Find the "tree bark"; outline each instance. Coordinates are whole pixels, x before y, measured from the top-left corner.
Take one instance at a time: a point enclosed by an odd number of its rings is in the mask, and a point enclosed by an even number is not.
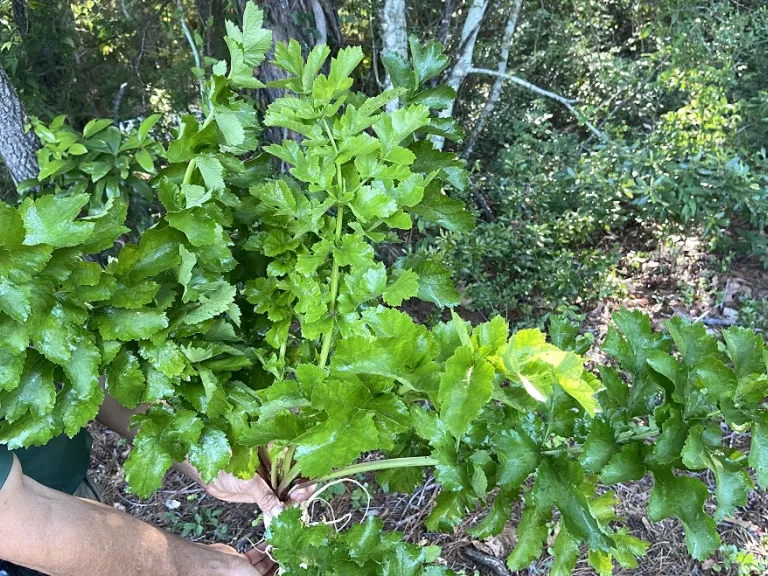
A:
[[[493,112],[500,98],[502,92],[504,81],[504,76],[497,76],[494,82],[488,99],[473,129],[465,147],[463,154],[463,158],[468,158],[471,154],[478,137],[482,134],[488,119]],[[506,74],[509,60],[510,50],[520,13],[522,4],[522,0],[514,0],[514,4],[507,20],[500,49],[500,55],[496,71],[500,74]]]
[[[443,16],[440,25],[439,33],[438,37],[441,44],[445,46],[448,38],[453,10],[453,0],[445,0]]]
[[[340,29],[336,20],[336,13],[330,0],[264,0],[255,2],[265,11],[265,26],[272,30],[274,42],[287,42],[292,39],[296,39],[302,46],[305,55],[315,45],[327,42],[329,33],[335,34]],[[265,83],[285,78],[287,73],[270,63],[274,52],[272,50],[259,68],[259,79]],[[318,37],[308,33],[295,23],[292,13],[297,11],[308,14],[312,14]],[[280,89],[269,88],[260,92],[265,106],[284,95],[284,91]],[[278,142],[289,136],[287,131],[272,129],[267,129],[264,134],[269,141]],[[341,38],[336,37],[336,41],[340,44]]]
[[[406,7],[405,0],[385,0],[381,15],[381,20],[383,47],[382,52],[394,52],[400,54],[403,58],[407,58],[408,48],[408,39],[406,15]],[[386,108],[389,113],[395,110],[399,107],[399,101],[392,101],[387,104]],[[394,87],[388,73],[385,78],[385,90]]]
[[[472,0],[462,30],[459,51],[459,57],[450,72],[447,84],[458,93],[462,83],[472,68],[475,47],[478,34],[484,17],[489,4],[489,0]],[[443,137],[437,136],[432,140],[439,151],[443,149],[445,141]],[[453,112],[453,102],[447,109],[441,112],[441,117],[450,117]]]
[[[0,155],[8,170],[14,183],[18,185],[23,180],[37,177],[39,168],[35,152],[40,147],[36,136],[32,130],[25,132],[25,127],[28,123],[27,112],[19,99],[4,69],[0,66]]]

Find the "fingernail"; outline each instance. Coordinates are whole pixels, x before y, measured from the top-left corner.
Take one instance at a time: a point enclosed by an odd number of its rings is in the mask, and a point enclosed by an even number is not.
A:
[[[284,507],[280,504],[279,504],[272,508],[272,509],[269,514],[270,516],[274,517],[281,513],[284,509]]]

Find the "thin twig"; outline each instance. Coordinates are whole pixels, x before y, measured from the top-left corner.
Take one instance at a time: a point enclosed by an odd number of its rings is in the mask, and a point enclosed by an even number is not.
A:
[[[546,90],[512,74],[502,73],[495,70],[472,67],[468,73],[485,74],[506,79],[541,96],[554,100],[560,103],[582,122],[591,131],[593,135],[604,141],[607,139],[606,135],[599,130],[582,115],[573,105],[579,101],[576,99],[570,99],[550,91]]]
[[[184,34],[190,46],[194,59],[196,68],[202,69],[201,59],[198,50],[185,19],[183,6],[181,0],[177,0],[177,6],[180,12],[179,15],[180,24]],[[201,94],[202,94],[204,86],[202,78],[198,78],[199,85]]]

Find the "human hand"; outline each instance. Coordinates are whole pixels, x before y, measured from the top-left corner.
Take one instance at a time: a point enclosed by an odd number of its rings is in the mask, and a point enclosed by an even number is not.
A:
[[[265,524],[269,524],[273,518],[285,508],[285,503],[281,501],[266,481],[258,474],[249,480],[243,480],[221,470],[215,480],[206,486],[206,490],[211,496],[224,501],[236,503],[247,503],[256,504],[261,510],[265,518]],[[298,490],[294,490],[289,497],[290,502],[297,503],[307,500],[315,490],[312,486]]]
[[[231,558],[232,562],[231,567],[227,572],[227,576],[272,576],[277,574],[278,566],[266,552],[266,544],[263,544],[243,554],[239,553],[232,547],[222,544],[211,544],[208,548],[227,555]]]

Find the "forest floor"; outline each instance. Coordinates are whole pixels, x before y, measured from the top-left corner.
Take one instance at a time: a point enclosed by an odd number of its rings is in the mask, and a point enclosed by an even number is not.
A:
[[[703,321],[716,331],[732,323],[768,328],[768,274],[756,263],[726,261],[708,254],[696,238],[679,238],[669,244],[673,247],[650,253],[626,252],[616,279],[624,285],[623,297],[604,299],[586,313],[585,329],[594,333],[596,342],[603,341],[612,312],[622,307],[644,310],[657,325],[675,315]],[[122,468],[130,448],[116,434],[96,424],[90,429],[95,439],[90,473],[101,491],[104,502],[197,542],[223,542],[244,550],[262,539],[264,527],[257,509],[249,505],[230,505],[211,498],[192,481],[172,471],[166,477],[163,489],[147,500],[140,500],[128,493]],[[717,526],[724,540],[718,555],[702,563],[691,559],[686,552],[682,527],[675,519],[653,524],[648,520],[646,510],[653,481],[648,477],[642,482],[616,488],[619,498],[618,516],[624,518],[632,534],[651,543],[648,551],[635,570],[616,569],[616,575],[660,576],[669,574],[698,576],[768,574],[768,494],[754,491],[746,507]],[[473,547],[487,556],[504,559],[516,542],[515,530],[521,511],[517,507],[502,534],[485,542],[474,541],[465,531],[482,517],[482,510],[470,516],[452,534],[426,534],[423,523],[439,490],[430,477],[414,495],[376,493],[372,479],[359,476],[357,484],[341,484],[329,505],[317,502],[312,516],[328,521],[337,520],[340,527],[359,520],[369,513],[381,517],[388,529],[403,531],[410,542],[442,545],[442,559],[456,571],[465,570],[467,575],[505,575],[505,569],[491,569],[465,557],[466,548]],[[518,575],[548,575],[552,558],[547,554]],[[748,449],[748,438],[732,432],[727,439],[734,447]],[[575,574],[595,574],[582,557]],[[713,487],[713,478],[709,472],[701,478]],[[594,349],[590,354],[593,359],[601,361]]]

